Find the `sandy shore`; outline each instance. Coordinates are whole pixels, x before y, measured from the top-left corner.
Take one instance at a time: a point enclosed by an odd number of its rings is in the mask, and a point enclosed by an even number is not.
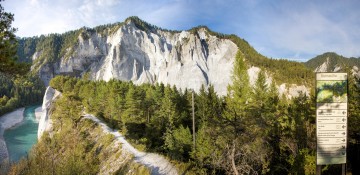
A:
[[[5,130],[15,126],[23,121],[23,115],[25,108],[20,108],[12,112],[6,114],[0,117],[0,164],[2,164],[3,165],[1,168],[3,170],[8,169],[5,167],[3,167],[4,165],[7,166],[9,162],[9,157],[5,141],[3,137],[3,134]]]

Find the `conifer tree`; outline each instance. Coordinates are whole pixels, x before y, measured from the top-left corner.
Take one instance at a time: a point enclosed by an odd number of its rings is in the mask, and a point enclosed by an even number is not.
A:
[[[223,148],[227,157],[223,163],[224,168],[236,175],[238,174],[249,173],[252,171],[251,165],[249,165],[249,159],[253,159],[247,154],[244,154],[245,150],[244,143],[249,139],[249,136],[245,134],[245,130],[246,124],[250,118],[248,113],[251,90],[249,83],[249,79],[245,62],[242,52],[238,52],[235,60],[232,79],[232,84],[228,88],[228,94],[225,99],[227,107],[223,116],[222,129],[223,134],[227,134],[222,138],[226,139]]]
[[[11,25],[14,20],[14,15],[10,13],[4,11],[4,9],[0,3],[0,72],[8,74],[23,74],[27,72],[30,66],[24,63],[16,63],[16,58],[17,44],[16,35],[15,37],[16,28],[12,27]],[[2,0],[0,0],[1,3]]]
[[[125,123],[129,122],[136,123],[140,123],[144,122],[144,119],[142,113],[142,97],[140,93],[136,88],[135,86],[131,85],[126,95],[125,102],[125,108],[126,108],[122,117],[122,121]]]

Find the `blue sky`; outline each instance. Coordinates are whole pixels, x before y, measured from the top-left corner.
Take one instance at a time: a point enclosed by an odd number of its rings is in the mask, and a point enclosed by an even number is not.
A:
[[[2,3],[6,11],[15,14],[13,26],[18,28],[17,35],[23,37],[52,33],[62,33],[69,30],[77,29],[83,26],[92,27],[103,24],[121,22],[130,16],[137,16],[146,21],[162,28],[177,30],[186,30],[199,25],[205,25],[214,31],[229,34],[235,34],[246,40],[259,52],[267,57],[278,58],[283,58],[300,61],[305,61],[317,55],[330,51],[349,57],[360,57],[360,1],[356,0],[229,0],[6,0]]]

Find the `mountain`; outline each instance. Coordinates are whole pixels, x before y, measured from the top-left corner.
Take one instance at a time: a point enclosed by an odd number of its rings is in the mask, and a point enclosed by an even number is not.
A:
[[[306,68],[303,64],[291,61],[270,59],[260,54],[244,40],[234,35],[225,35],[214,32],[202,25],[186,31],[170,31],[152,25],[135,17],[129,17],[124,22],[89,28],[84,27],[78,30],[67,32],[63,34],[52,34],[43,36],[19,39],[18,57],[23,61],[32,63],[32,73],[39,76],[46,86],[55,75],[64,75],[80,76],[95,80],[103,80],[107,81],[113,78],[125,81],[132,81],[136,84],[147,83],[161,83],[173,85],[182,89],[188,88],[197,90],[203,85],[207,86],[211,83],[219,95],[226,95],[227,86],[231,81],[232,69],[236,54],[240,54],[246,59],[252,83],[260,69],[265,70],[270,81],[275,80],[282,91],[293,88],[297,89],[297,85],[310,85],[313,74],[310,69]],[[299,89],[304,90],[304,86]]]
[[[353,69],[353,71],[358,72],[360,67],[360,58],[347,58],[332,52],[328,52],[311,59],[304,63],[307,67],[311,69],[315,72],[338,72],[345,71],[345,68],[348,67]]]

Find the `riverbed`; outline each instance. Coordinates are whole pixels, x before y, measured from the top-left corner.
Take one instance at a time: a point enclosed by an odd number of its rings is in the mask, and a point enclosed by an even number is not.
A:
[[[10,162],[16,162],[20,160],[22,158],[27,156],[27,154],[30,150],[35,143],[36,145],[37,139],[38,121],[36,120],[35,113],[35,109],[40,106],[39,105],[35,106],[26,107],[24,113],[23,112],[24,117],[23,121],[16,126],[12,128],[5,130],[4,135],[4,139],[6,143],[9,155]]]

